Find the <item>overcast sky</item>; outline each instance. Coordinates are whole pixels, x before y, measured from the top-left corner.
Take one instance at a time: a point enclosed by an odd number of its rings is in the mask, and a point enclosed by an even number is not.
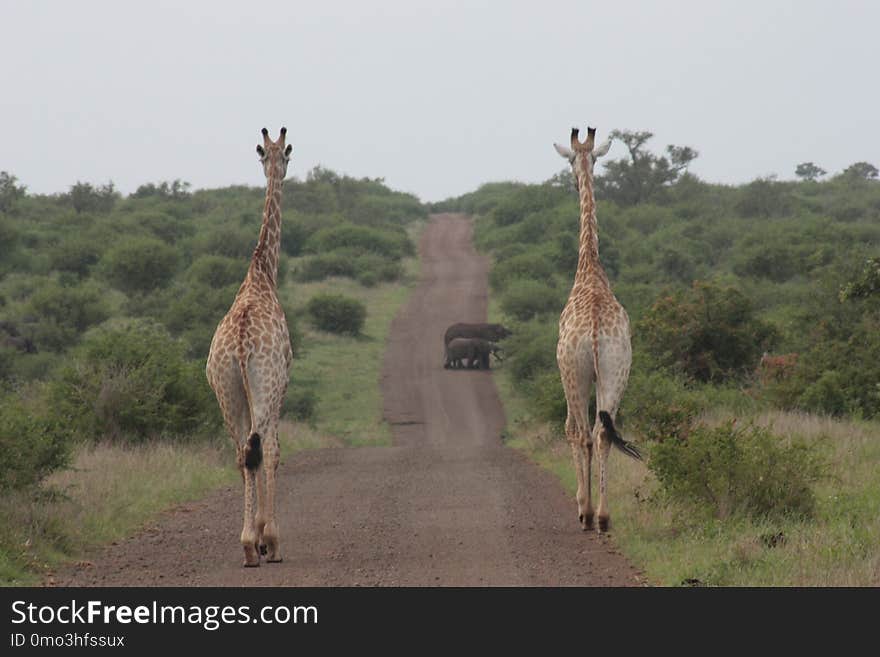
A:
[[[483,182],[510,179],[537,183],[564,167],[551,142],[566,142],[571,125],[598,127],[600,141],[613,128],[653,131],[655,151],[670,143],[695,147],[701,154],[690,169],[705,180],[736,183],[771,174],[791,179],[797,162],[812,161],[833,173],[860,159],[880,165],[880,3],[865,1],[603,1],[452,2],[440,0],[185,1],[0,0],[0,169],[11,172],[34,193],[62,192],[75,182],[114,183],[125,194],[145,183],[182,178],[197,188],[265,183],[254,152],[263,125],[275,136],[283,124],[295,149],[289,173],[301,178],[317,164],[354,176],[384,177],[389,185],[432,201],[473,190]],[[618,142],[607,157],[622,157],[626,151]]]

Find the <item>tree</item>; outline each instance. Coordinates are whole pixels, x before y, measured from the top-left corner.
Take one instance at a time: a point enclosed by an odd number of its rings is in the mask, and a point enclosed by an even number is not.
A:
[[[7,212],[11,209],[14,203],[20,198],[24,197],[26,193],[26,187],[17,185],[17,178],[5,171],[0,171],[0,211]]]
[[[872,297],[876,295],[880,295],[880,258],[869,258],[866,262],[862,271],[856,279],[849,282],[841,289],[839,296],[841,301]]]
[[[189,197],[191,194],[190,189],[192,185],[188,182],[176,179],[172,182],[163,181],[158,185],[149,183],[139,186],[134,193],[129,196],[132,198],[143,198],[155,196],[165,199],[173,199],[177,200]]]
[[[776,336],[775,328],[758,318],[754,308],[748,297],[734,287],[724,287],[696,280],[690,290],[660,297],[646,314],[637,331],[648,350],[659,364],[681,372],[693,379],[704,382],[718,382],[743,376],[753,371],[762,352],[770,347]]]
[[[687,146],[683,147],[668,145],[666,149],[667,156],[658,156],[646,150],[645,144],[653,137],[653,133],[646,131],[627,131],[613,130],[610,136],[623,142],[629,152],[629,157],[611,161],[605,165],[605,172],[601,177],[597,177],[597,187],[599,192],[622,205],[632,205],[648,200],[662,187],[675,182],[686,172],[688,166],[698,155],[697,151]]]
[[[875,166],[867,162],[861,161],[853,164],[843,171],[843,175],[850,178],[865,180],[877,179],[880,173]]]
[[[805,162],[797,165],[795,172],[796,176],[805,181],[814,181],[828,173],[825,170],[811,162]]]
[[[83,183],[78,181],[63,198],[69,202],[77,213],[90,212],[106,213],[112,209],[119,196],[112,181],[100,187],[96,187],[88,183]]]

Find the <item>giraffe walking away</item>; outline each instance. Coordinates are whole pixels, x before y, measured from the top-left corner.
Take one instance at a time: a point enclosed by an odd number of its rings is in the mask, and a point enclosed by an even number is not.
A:
[[[220,322],[214,335],[207,360],[206,375],[219,403],[226,427],[236,447],[237,462],[244,484],[244,517],[241,541],[244,551],[244,567],[259,567],[261,555],[265,555],[268,562],[281,562],[281,556],[275,506],[275,477],[280,458],[278,426],[282,403],[288,384],[292,353],[286,319],[277,295],[277,275],[280,250],[282,186],[292,150],[292,145],[285,146],[286,128],[282,127],[277,141],[271,140],[267,129],[262,128],[263,144],[256,147],[268,183],[261,229],[248,271],[228,313]]]
[[[593,528],[594,512],[592,503],[591,470],[594,443],[599,447],[599,483],[598,528],[600,532],[608,531],[610,523],[607,495],[607,460],[612,444],[633,458],[642,459],[639,450],[619,435],[613,423],[628,380],[632,358],[630,325],[628,315],[613,293],[607,276],[599,260],[597,224],[593,186],[593,167],[596,159],[607,153],[611,144],[610,139],[594,149],[595,129],[589,127],[586,142],[580,143],[577,128],[572,128],[570,148],[554,144],[558,153],[569,161],[574,174],[580,203],[580,234],[577,270],[568,300],[560,316],[557,360],[567,402],[566,437],[571,446],[578,484],[576,496],[579,520],[584,530]],[[595,382],[597,416],[591,430],[588,415],[589,399]]]

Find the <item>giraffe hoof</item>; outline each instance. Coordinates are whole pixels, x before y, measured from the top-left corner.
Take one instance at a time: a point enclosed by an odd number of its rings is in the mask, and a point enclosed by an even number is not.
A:
[[[587,531],[593,529],[593,521],[594,517],[592,513],[587,514],[579,514],[579,522],[581,523],[583,531]]]
[[[259,547],[259,551],[260,555],[265,556],[268,554],[268,549],[266,545],[264,544],[260,544]]]
[[[256,562],[252,562],[244,561],[243,566],[245,568],[256,568],[260,566],[260,563],[258,559]]]
[[[598,523],[598,529],[600,533],[604,533],[609,531],[610,527],[610,516],[604,516],[600,515]]]
[[[283,558],[280,556],[276,556],[278,557],[273,557],[267,558],[267,563],[279,563],[283,562]]]

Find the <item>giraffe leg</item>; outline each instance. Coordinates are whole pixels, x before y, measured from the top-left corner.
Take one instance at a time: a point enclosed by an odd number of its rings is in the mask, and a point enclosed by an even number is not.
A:
[[[243,527],[241,535],[241,541],[244,552],[244,567],[256,567],[260,565],[260,560],[258,544],[259,541],[255,521],[256,471],[246,467],[241,468],[244,481],[244,512]]]
[[[266,487],[265,509],[266,517],[266,522],[263,534],[263,542],[267,557],[267,562],[282,562],[280,547],[279,535],[276,518],[275,498],[276,488],[276,473],[280,458],[280,452],[276,426],[272,432],[272,438],[269,442],[265,465]]]
[[[599,450],[599,494],[598,517],[598,528],[599,532],[605,532],[609,530],[610,526],[610,513],[608,509],[607,496],[607,461],[611,446],[611,442],[602,430],[597,419],[594,434],[596,436]]]
[[[594,516],[591,495],[590,464],[592,453],[588,431],[587,402],[592,382],[592,362],[584,363],[584,350],[560,345],[556,351],[567,404],[566,436],[571,445],[578,484],[576,499],[578,507],[578,518],[584,530],[592,528]]]
[[[593,518],[593,513],[590,501],[590,489],[589,480],[585,480],[583,462],[584,453],[580,441],[580,432],[577,427],[572,413],[569,412],[566,422],[566,437],[571,447],[573,460],[578,484],[576,495],[576,499],[578,510],[578,519],[585,531],[592,526]]]
[[[587,492],[588,488],[584,482],[584,471],[582,463],[583,457],[577,428],[571,411],[569,411],[568,416],[565,420],[565,437],[571,447],[571,457],[574,464],[574,472],[577,477],[578,487],[575,499],[578,505],[578,521],[583,525],[587,515]],[[591,516],[590,522],[594,521]]]
[[[244,566],[259,566],[258,537],[254,521],[256,489],[254,472],[246,468],[244,448],[249,435],[250,419],[246,398],[237,364],[230,359],[224,368],[220,359],[219,364],[215,361],[209,381],[217,397],[227,430],[236,448],[237,464],[242,477],[244,497],[243,527],[240,538],[244,552]]]
[[[584,472],[583,477],[586,483],[586,488],[587,498],[586,505],[587,511],[583,523],[583,527],[585,531],[593,528],[594,514],[591,496],[591,465],[593,450],[593,444],[588,435],[585,431],[581,433],[586,436],[587,440],[581,443],[581,449],[583,454],[582,465]]]
[[[264,530],[266,523],[266,495],[267,497],[266,471],[265,462],[261,462],[255,471],[256,491],[256,502],[255,525],[258,550],[261,555],[266,555],[266,547],[263,538]]]
[[[597,389],[597,415],[599,410],[606,410],[614,420],[627,383],[631,362],[631,350],[629,340],[613,345],[606,345],[600,352],[599,365],[600,375],[597,380],[601,383],[601,389]],[[600,465],[598,523],[600,532],[608,531],[610,524],[610,512],[608,508],[607,491],[608,478],[607,463],[612,444],[597,416],[592,435],[598,440]]]

